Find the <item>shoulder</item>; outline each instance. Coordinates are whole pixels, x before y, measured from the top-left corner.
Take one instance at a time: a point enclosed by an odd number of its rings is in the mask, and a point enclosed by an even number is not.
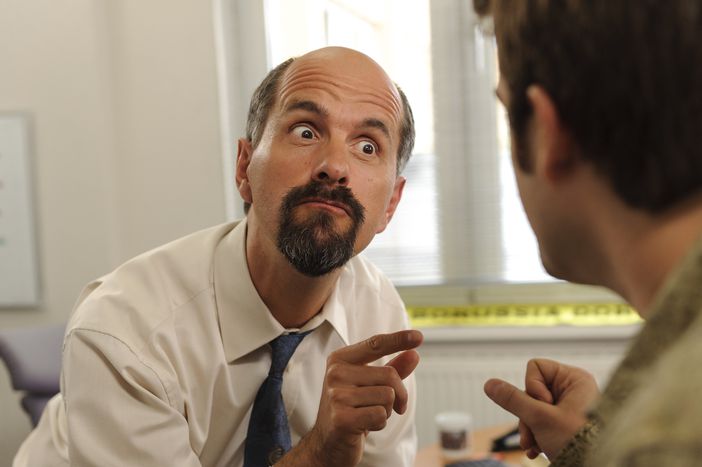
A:
[[[88,284],[80,295],[68,325],[67,333],[77,329],[95,331],[116,337],[128,344],[133,340],[145,340],[150,333],[164,322],[173,318],[176,310],[205,296],[211,295],[213,259],[218,243],[237,225],[232,223],[206,229],[181,238],[144,253],[128,261],[110,273]]]
[[[350,287],[351,285],[362,291],[377,294],[379,299],[386,301],[390,304],[395,304],[402,303],[394,286],[388,277],[376,266],[362,255],[357,255],[349,261],[345,268],[340,280],[345,281]]]
[[[600,465],[688,465],[672,462],[677,457],[684,460],[691,452],[702,453],[702,441],[698,434],[702,418],[702,406],[699,402],[699,389],[702,385],[702,371],[698,365],[702,357],[702,323],[698,322],[691,326],[660,356],[652,367],[638,374],[633,390],[604,433],[596,457],[606,463]],[[652,460],[670,457],[671,463],[657,464],[649,462],[641,463],[642,459]]]
[[[368,260],[361,256],[355,256],[345,267],[339,279],[338,294],[342,299],[345,307],[350,315],[350,340],[360,340],[373,334],[391,332],[409,327],[405,306],[393,284],[384,273]]]
[[[673,427],[685,425],[697,428],[702,420],[702,407],[699,403],[699,389],[702,385],[702,370],[698,364],[702,359],[702,320],[698,319],[658,359],[649,371],[642,374],[637,382],[639,388],[633,395],[631,402],[634,411],[640,411],[652,428],[657,427],[658,434],[664,437],[666,433],[675,436]]]
[[[378,302],[396,308],[401,308],[404,312],[404,305],[395,287],[390,280],[380,269],[367,259],[361,255],[357,255],[347,264],[340,278],[342,287],[352,288],[359,295],[367,297],[372,296],[376,298]]]

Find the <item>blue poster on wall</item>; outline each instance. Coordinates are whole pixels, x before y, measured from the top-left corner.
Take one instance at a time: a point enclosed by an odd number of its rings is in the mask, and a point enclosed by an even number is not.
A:
[[[28,119],[25,115],[0,114],[0,307],[16,307],[36,306],[39,301],[39,292],[35,243],[34,222],[30,164]]]

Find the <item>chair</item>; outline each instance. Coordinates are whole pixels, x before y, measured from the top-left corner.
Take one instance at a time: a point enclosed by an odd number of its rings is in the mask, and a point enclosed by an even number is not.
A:
[[[62,347],[65,324],[6,330],[0,330],[0,357],[7,366],[13,388],[24,393],[21,402],[23,409],[29,416],[33,426],[36,426],[48,400],[60,390],[60,376]]]

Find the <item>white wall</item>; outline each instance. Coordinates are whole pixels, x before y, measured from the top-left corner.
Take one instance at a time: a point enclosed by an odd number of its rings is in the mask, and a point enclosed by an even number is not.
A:
[[[135,254],[192,231],[224,221],[225,217],[212,3],[204,0],[70,0],[0,0],[0,111],[25,112],[32,118],[32,129],[37,236],[43,304],[35,309],[0,309],[0,328],[65,321],[81,286]],[[0,368],[0,465],[8,465],[19,443],[28,433],[29,423],[19,409],[4,368]]]

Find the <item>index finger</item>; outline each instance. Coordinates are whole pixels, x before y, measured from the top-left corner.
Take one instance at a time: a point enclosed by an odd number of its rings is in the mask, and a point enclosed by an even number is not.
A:
[[[413,349],[419,346],[423,339],[422,333],[416,330],[404,330],[393,333],[375,335],[365,340],[340,349],[334,352],[330,358],[353,364],[365,364],[370,363],[383,357],[398,352]]]
[[[554,398],[550,390],[551,384],[557,371],[557,363],[551,360],[545,359],[532,359],[527,364],[527,368],[525,378],[525,390],[527,394],[537,399],[550,404],[554,404]]]

